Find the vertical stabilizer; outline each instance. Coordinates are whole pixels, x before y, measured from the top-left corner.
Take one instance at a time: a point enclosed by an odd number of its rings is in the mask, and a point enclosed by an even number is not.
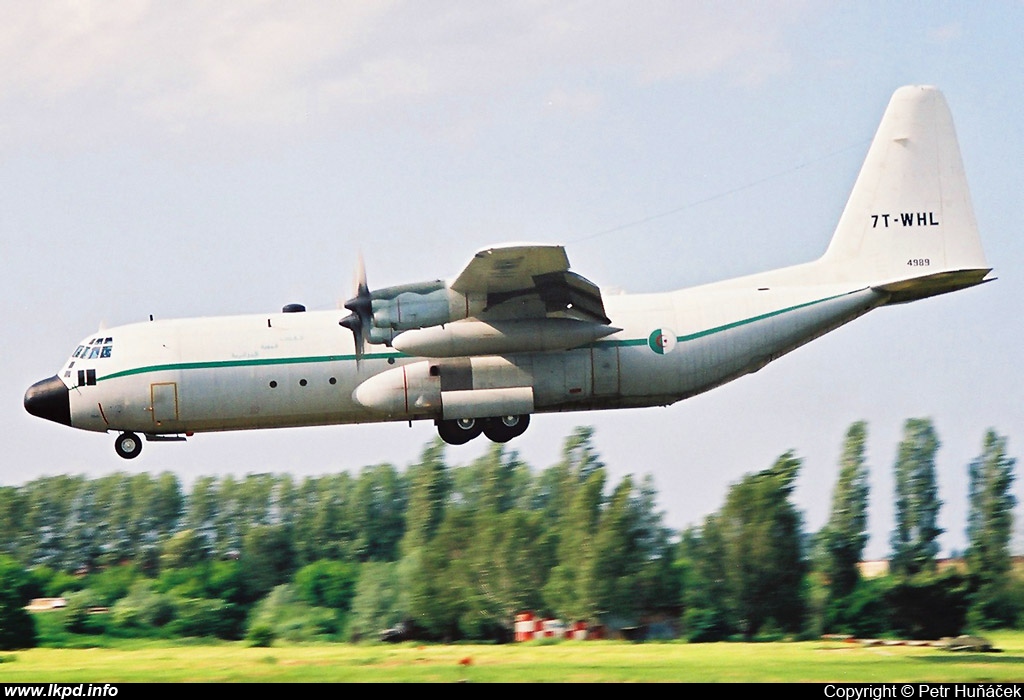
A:
[[[910,86],[897,89],[890,101],[831,242],[821,262],[836,267],[835,274],[847,279],[861,281],[893,293],[895,302],[949,291],[981,282],[989,270],[982,249],[950,111],[940,90],[929,86]]]

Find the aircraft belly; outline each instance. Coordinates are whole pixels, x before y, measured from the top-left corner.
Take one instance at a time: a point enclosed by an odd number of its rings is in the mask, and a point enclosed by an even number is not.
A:
[[[885,302],[886,297],[870,290],[861,290],[852,293],[790,309],[782,313],[769,315],[749,323],[722,331],[720,339],[710,335],[696,340],[705,343],[704,354],[706,358],[704,366],[691,368],[687,375],[687,395],[704,391],[729,380],[758,370],[771,361],[834,329],[851,321]]]

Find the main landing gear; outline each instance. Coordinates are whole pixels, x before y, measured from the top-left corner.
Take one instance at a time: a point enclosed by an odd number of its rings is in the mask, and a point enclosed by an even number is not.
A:
[[[439,435],[447,444],[458,445],[464,444],[477,437],[482,433],[493,442],[504,443],[524,433],[530,423],[530,414],[523,414],[481,419],[472,418],[435,421]]]
[[[118,455],[125,459],[133,459],[141,453],[142,449],[142,441],[136,433],[128,432],[123,432],[116,437],[115,442],[115,450]]]

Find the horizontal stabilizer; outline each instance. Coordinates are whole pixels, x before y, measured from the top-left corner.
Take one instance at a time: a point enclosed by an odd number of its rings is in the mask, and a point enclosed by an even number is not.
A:
[[[889,304],[904,303],[977,285],[986,282],[993,282],[995,278],[985,279],[991,269],[981,269],[938,273],[874,286],[874,290],[889,294]]]

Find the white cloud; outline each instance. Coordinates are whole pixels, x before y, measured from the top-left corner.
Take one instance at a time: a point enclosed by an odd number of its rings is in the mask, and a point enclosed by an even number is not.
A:
[[[954,22],[943,26],[933,28],[929,30],[928,35],[929,39],[935,43],[940,44],[949,44],[958,40],[962,33],[962,25],[958,22]]]
[[[547,109],[557,113],[580,114],[588,113],[599,107],[602,102],[601,95],[595,91],[583,89],[572,90],[556,89],[548,93],[545,103]]]
[[[59,132],[69,121],[114,124],[127,129],[170,130],[286,124],[315,118],[375,121],[392,111],[440,97],[471,101],[536,84],[546,86],[538,96],[577,111],[601,103],[595,84],[614,80],[639,85],[688,79],[761,80],[786,66],[784,33],[805,11],[803,4],[724,4],[650,0],[646,2],[417,2],[413,0],[366,2],[293,2],[280,0],[164,3],[141,0],[7,3],[0,32],[0,115],[0,124],[11,137],[21,131]]]

